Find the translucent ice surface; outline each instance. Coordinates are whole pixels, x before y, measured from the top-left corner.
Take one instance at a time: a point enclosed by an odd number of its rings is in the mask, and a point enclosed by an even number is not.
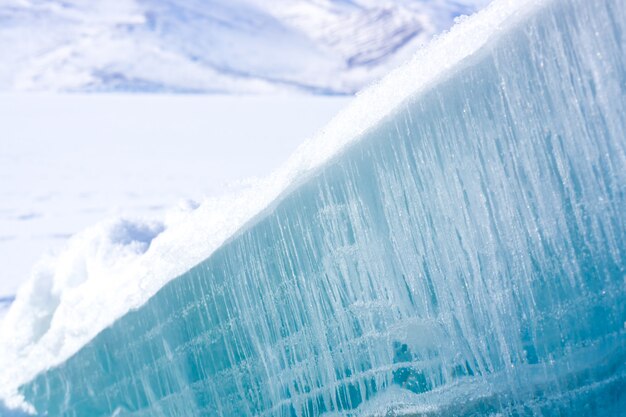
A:
[[[362,96],[308,149],[312,156],[295,157],[281,186],[266,189],[280,195],[210,252],[205,259],[164,286],[73,352],[55,363],[35,360],[29,371],[24,364],[12,368],[24,399],[39,413],[52,416],[314,416],[322,415],[529,416],[589,415],[617,416],[626,414],[626,166],[626,11],[621,0],[502,1],[466,22],[423,52],[440,67],[420,67],[420,57]],[[39,349],[59,349],[49,342]]]

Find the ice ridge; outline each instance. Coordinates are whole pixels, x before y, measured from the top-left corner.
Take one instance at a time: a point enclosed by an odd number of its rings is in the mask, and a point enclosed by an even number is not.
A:
[[[626,146],[625,53],[626,13],[618,0],[584,0],[499,1],[462,23],[357,100],[252,196],[235,197],[228,208],[196,208],[187,220],[159,233],[140,257],[121,273],[127,284],[93,293],[88,286],[77,290],[88,302],[59,306],[53,314],[63,318],[69,310],[84,321],[55,321],[2,371],[2,377],[36,410],[49,415],[278,416],[356,415],[622,415],[626,399],[621,389],[626,379]]]

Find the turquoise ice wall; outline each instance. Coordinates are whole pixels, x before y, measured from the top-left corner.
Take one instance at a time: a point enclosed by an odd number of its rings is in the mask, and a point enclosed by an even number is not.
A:
[[[334,412],[344,416],[365,413],[371,404],[421,415],[499,415],[503,416],[622,415],[626,412],[626,124],[626,9],[622,0],[557,0],[502,33],[475,55],[461,63],[427,91],[409,101],[232,238],[213,255],[164,287],[139,310],[128,313],[60,366],[42,373],[20,390],[41,414],[52,416],[316,416]],[[423,407],[405,408],[409,402]]]

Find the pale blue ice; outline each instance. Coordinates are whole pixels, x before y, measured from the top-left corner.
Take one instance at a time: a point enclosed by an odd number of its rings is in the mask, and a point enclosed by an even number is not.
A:
[[[528,416],[626,416],[626,59],[626,9],[622,0],[547,0],[494,34],[485,46],[444,73],[431,87],[418,93],[255,218],[205,260],[165,286],[142,307],[123,316],[62,364],[46,371],[19,388],[22,395],[43,416],[319,416],[323,415]]]

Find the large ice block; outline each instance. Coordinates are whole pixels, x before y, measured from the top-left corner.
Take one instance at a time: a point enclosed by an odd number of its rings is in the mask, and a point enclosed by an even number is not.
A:
[[[415,93],[352,144],[275,201],[204,261],[165,286],[144,305],[122,317],[64,362],[43,372],[19,389],[39,413],[51,416],[176,416],[473,415],[526,416],[590,415],[605,416],[626,414],[626,42],[626,8],[621,0],[549,0],[529,3],[529,12],[512,18],[477,51],[441,73],[432,85]]]

